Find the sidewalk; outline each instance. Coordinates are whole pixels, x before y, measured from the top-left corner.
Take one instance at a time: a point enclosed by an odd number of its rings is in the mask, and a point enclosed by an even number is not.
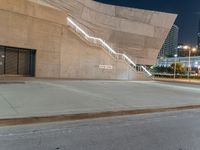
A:
[[[196,105],[200,105],[200,85],[185,85],[173,83],[150,81],[103,81],[87,80],[83,81],[77,80],[48,80],[37,79],[24,81],[22,83],[10,82],[10,84],[0,84],[0,119],[18,118],[39,117],[61,115],[70,115],[87,113],[87,115],[91,113],[113,112],[134,111],[143,109],[154,109],[178,107]]]
[[[157,81],[161,81],[172,82],[187,83],[196,84],[200,84],[200,80],[194,79],[179,79],[165,78],[161,78],[155,77],[157,78],[153,78]]]

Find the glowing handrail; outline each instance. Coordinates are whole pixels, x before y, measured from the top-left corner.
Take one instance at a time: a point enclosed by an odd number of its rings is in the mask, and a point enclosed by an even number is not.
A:
[[[70,26],[70,24],[74,26],[76,30],[77,31],[78,31],[83,34],[86,38],[86,39],[90,39],[94,42],[92,43],[97,43],[98,40],[99,44],[105,48],[107,48],[107,49],[110,53],[114,55],[114,57],[118,58],[120,57],[117,57],[121,55],[124,60],[128,62],[131,67],[135,67],[133,68],[137,71],[137,69],[135,69],[138,66],[125,54],[118,53],[114,50],[104,41],[100,38],[93,37],[89,35],[82,29],[73,21],[68,16],[67,18],[68,23]],[[145,72],[150,76],[152,76],[152,74],[143,66],[140,67],[143,69],[144,73]]]
[[[70,22],[70,23],[76,27],[76,29],[77,29],[85,36],[90,39],[99,41],[99,42],[103,44],[101,45],[103,45],[110,50],[113,54],[117,54],[116,51],[115,51],[105,42],[100,38],[93,37],[89,35],[77,25],[69,18],[66,19]]]
[[[140,67],[150,76],[152,76],[152,74],[143,66]]]

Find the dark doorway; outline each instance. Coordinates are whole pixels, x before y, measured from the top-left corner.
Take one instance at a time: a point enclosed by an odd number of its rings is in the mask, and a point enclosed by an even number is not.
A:
[[[0,75],[4,74],[13,75],[33,76],[35,75],[35,58],[36,50],[19,48],[3,46],[0,46]]]

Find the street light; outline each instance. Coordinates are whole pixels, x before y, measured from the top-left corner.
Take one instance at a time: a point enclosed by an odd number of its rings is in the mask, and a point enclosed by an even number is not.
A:
[[[178,55],[176,53],[174,56],[175,60],[174,58],[174,80],[176,77],[176,59]]]
[[[190,46],[186,45],[182,47],[184,48],[183,49],[187,50],[190,49]]]
[[[182,49],[188,50],[189,51],[189,55],[188,60],[189,58],[188,63],[188,71],[187,76],[188,80],[190,77],[191,65],[191,61],[190,56],[191,58],[191,52],[194,52],[198,49],[194,47],[192,49],[190,46],[186,45],[182,47],[184,48]]]

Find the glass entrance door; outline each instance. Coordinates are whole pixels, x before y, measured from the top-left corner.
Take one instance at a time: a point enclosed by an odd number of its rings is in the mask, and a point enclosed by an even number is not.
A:
[[[5,54],[5,51],[3,46],[0,46],[0,75],[4,74],[5,73],[4,70]]]
[[[4,74],[11,75],[17,75],[30,76],[34,76],[35,72],[35,56],[36,52],[35,50],[18,48],[2,46],[0,46],[0,75]]]
[[[12,75],[17,75],[18,73],[18,49],[14,48],[6,48],[5,53],[5,74]]]

